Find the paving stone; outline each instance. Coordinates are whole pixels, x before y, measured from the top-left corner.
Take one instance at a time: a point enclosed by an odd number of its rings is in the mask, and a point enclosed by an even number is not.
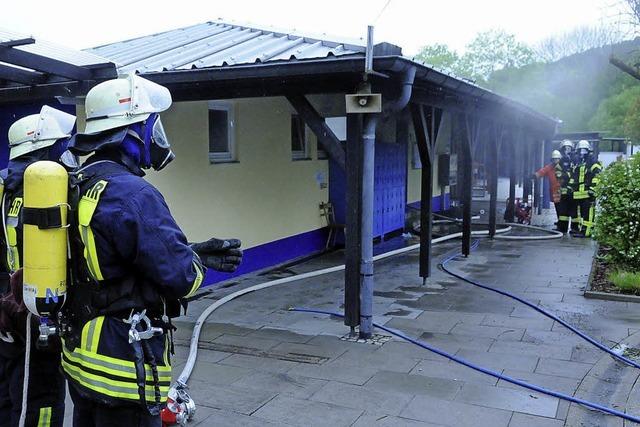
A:
[[[525,342],[513,342],[497,341],[489,348],[489,352],[494,353],[496,352],[506,354],[517,354],[530,355],[542,357],[546,357],[569,361],[572,355],[573,347],[559,344],[553,345],[527,343]]]
[[[327,364],[323,365],[301,364],[290,371],[291,374],[304,376],[312,378],[337,381],[351,384],[362,385],[368,381],[378,370],[374,367],[339,366]]]
[[[410,419],[386,415],[372,414],[365,412],[356,422],[352,427],[367,427],[371,426],[380,427],[442,427],[444,424],[434,424]]]
[[[198,361],[195,366],[192,374],[192,378],[197,378],[198,380],[208,382],[215,385],[227,385],[233,383],[239,379],[255,372],[251,369],[240,367],[229,366],[203,361]]]
[[[325,426],[329,427],[340,426],[350,426],[356,421],[363,411],[326,403],[290,398],[291,397],[278,396],[256,411],[254,415],[266,419],[291,425],[302,426]]]
[[[566,420],[568,415],[569,407],[571,406],[570,402],[563,400],[562,399],[559,403],[555,418],[558,419],[562,420]]]
[[[451,334],[467,336],[490,338],[507,341],[517,341],[521,340],[525,333],[525,329],[511,328],[492,326],[475,325],[465,324],[458,324],[451,330]]]
[[[519,390],[473,384],[465,384],[456,397],[456,401],[484,406],[511,411],[515,411],[535,415],[550,417],[554,417],[556,413],[558,405],[558,399],[528,390]]]
[[[447,334],[442,334],[426,332],[419,337],[419,339],[439,349],[453,354],[462,349],[469,349],[477,351],[487,351],[491,347],[495,340],[491,338],[473,337],[463,335]]]
[[[251,389],[228,385],[222,386],[216,386],[204,381],[195,379],[189,382],[190,392],[193,397],[198,404],[201,402],[207,406],[212,408],[228,410],[242,414],[249,415],[276,396],[276,392]]]
[[[330,349],[319,346],[315,346],[307,344],[293,343],[286,342],[277,345],[270,350],[280,353],[290,353],[294,355],[307,355],[321,357],[330,359],[338,357],[346,351],[345,349],[340,349],[332,348]]]
[[[424,359],[433,360],[449,360],[437,354],[405,341],[393,340],[384,344],[381,348],[376,351],[377,354],[393,357],[409,357],[418,360]]]
[[[461,381],[474,383],[478,383],[492,385],[497,385],[498,379],[454,362],[449,362],[425,360],[419,363],[410,373],[416,375],[420,375],[437,378],[442,378]]]
[[[453,427],[472,426],[477,427],[495,427],[508,426],[512,412],[445,400],[429,398],[422,396],[416,396],[402,412],[400,416],[433,423],[442,424]]]
[[[526,382],[572,395],[576,390],[580,383],[580,379],[555,376],[507,369],[503,371],[503,374],[512,378]],[[516,385],[500,379],[497,386],[521,390],[525,390],[520,386]]]
[[[538,356],[508,354],[481,352],[463,349],[456,354],[456,355],[468,361],[493,370],[514,369],[533,372],[538,364]]]
[[[489,326],[496,326],[500,327],[543,330],[550,331],[553,325],[553,320],[546,318],[522,318],[496,314],[488,314],[481,323],[482,325]]]
[[[202,326],[201,332],[200,339],[205,341],[212,340],[223,334],[242,335],[242,336],[247,335],[257,329],[257,327],[253,328],[238,326],[234,324],[224,323],[207,322]]]
[[[203,427],[212,426],[239,427],[249,427],[276,426],[281,425],[262,418],[254,417],[241,414],[236,412],[211,408],[202,404],[198,404],[194,420],[187,425],[192,426],[199,426]]]
[[[327,365],[336,366],[353,366],[370,367],[380,370],[409,373],[418,363],[418,359],[408,357],[402,354],[376,352],[364,354],[360,352],[347,351],[347,352],[327,363]]]
[[[340,352],[349,351],[353,353],[372,353],[379,349],[379,345],[368,343],[363,343],[341,340],[339,336],[319,335],[307,342],[307,344],[320,347],[324,349],[332,350],[337,353]],[[385,335],[389,335],[385,332],[381,331]]]
[[[526,331],[522,339],[523,342],[538,344],[545,344],[578,345],[585,343],[583,339],[567,330],[563,331],[543,331],[530,329]]]
[[[393,392],[418,395],[424,395],[434,397],[440,399],[453,399],[462,386],[463,382],[454,380],[391,372],[385,371],[381,371],[374,375],[372,379],[365,384],[365,387],[387,392]]]
[[[514,413],[510,423],[509,422],[509,427],[560,427],[564,426],[564,421],[556,419],[530,415],[516,412]]]
[[[240,379],[232,385],[247,389],[257,390],[282,394],[292,397],[304,399],[308,398],[320,389],[327,381],[286,373],[258,372],[254,374]]]
[[[267,350],[272,348],[281,343],[280,341],[262,338],[232,335],[228,334],[224,334],[213,340],[212,343],[227,346],[261,350]]]
[[[363,409],[371,413],[391,415],[398,415],[407,405],[414,396],[409,394],[383,392],[373,389],[344,384],[331,381],[324,386],[311,397],[311,400],[350,407],[356,409]]]
[[[545,358],[541,358],[535,370],[535,372],[543,374],[560,376],[564,377],[582,379],[592,367],[593,365],[583,363],[561,360]]]
[[[285,373],[299,365],[300,364],[296,362],[266,357],[259,357],[241,354],[234,354],[220,361],[220,364],[254,369],[260,371],[264,371],[280,373]]]
[[[623,427],[625,424],[622,419],[612,415],[608,415],[577,405],[571,405],[569,411],[565,425],[567,427]],[[631,427],[632,423],[626,423],[627,426]]]

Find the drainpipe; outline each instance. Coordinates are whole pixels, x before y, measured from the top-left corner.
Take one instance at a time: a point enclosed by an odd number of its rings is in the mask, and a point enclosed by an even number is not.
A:
[[[362,203],[361,248],[362,254],[360,266],[361,283],[360,292],[360,325],[359,334],[361,339],[367,339],[371,337],[373,329],[373,302],[374,280],[373,275],[374,271],[373,262],[373,233],[374,199],[375,134],[378,118],[375,114],[365,114],[362,137],[363,151],[362,196]]]
[[[361,283],[360,290],[360,324],[359,335],[361,339],[367,339],[372,336],[373,328],[373,293],[374,289],[373,242],[374,197],[375,165],[375,138],[378,119],[378,114],[365,114],[362,137],[363,153],[362,194],[362,230],[361,237],[362,254],[360,266]],[[416,67],[412,66],[404,70],[401,80],[402,88],[397,98],[384,105],[383,115],[388,116],[396,113],[405,108],[411,97],[413,83],[416,71]]]

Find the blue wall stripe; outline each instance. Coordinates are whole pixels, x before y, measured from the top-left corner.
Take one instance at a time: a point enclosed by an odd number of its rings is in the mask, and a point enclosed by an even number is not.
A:
[[[323,228],[288,237],[244,250],[243,261],[239,269],[235,272],[230,274],[217,272],[212,270],[208,270],[204,282],[204,286],[209,285],[238,276],[297,259],[324,250],[328,235],[328,228]]]

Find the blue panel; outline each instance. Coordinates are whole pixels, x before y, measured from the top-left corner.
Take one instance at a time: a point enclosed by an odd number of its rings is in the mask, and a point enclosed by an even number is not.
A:
[[[375,149],[374,202],[374,237],[378,237],[382,234],[404,228],[405,219],[407,162],[406,146],[400,144],[389,144],[377,142]],[[334,162],[329,160],[329,199],[334,207],[337,222],[344,224],[346,220],[346,175]],[[343,236],[339,236],[338,243],[344,243]]]
[[[75,115],[75,106],[71,105],[60,105],[57,100],[54,99],[48,102],[33,104],[18,104],[0,107],[0,170],[7,167],[9,153],[8,144],[8,131],[11,125],[17,120],[27,115],[39,113],[42,106],[46,104],[58,109]]]

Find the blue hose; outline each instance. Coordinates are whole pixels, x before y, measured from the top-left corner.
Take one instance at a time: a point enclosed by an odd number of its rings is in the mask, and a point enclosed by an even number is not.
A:
[[[454,355],[441,350],[421,341],[411,338],[403,333],[376,323],[374,321],[373,325],[378,328],[407,341],[432,352],[475,370],[491,376],[511,383],[537,392],[578,404],[612,415],[640,424],[640,418],[625,413],[596,403],[591,402],[562,393],[551,390],[510,377],[474,364]],[[335,316],[343,318],[344,317],[341,313],[305,308],[290,308],[291,311],[329,315]]]
[[[609,354],[613,357],[636,368],[640,368],[640,364],[622,355],[616,353],[603,344],[592,338],[568,323],[557,316],[530,302],[509,292],[488,286],[463,276],[450,270],[446,265],[451,261],[462,254],[456,253],[446,258],[440,265],[443,270],[450,275],[475,286],[509,297],[535,310],[559,323],[591,344]],[[478,248],[479,243],[478,239],[472,244],[472,249]]]

